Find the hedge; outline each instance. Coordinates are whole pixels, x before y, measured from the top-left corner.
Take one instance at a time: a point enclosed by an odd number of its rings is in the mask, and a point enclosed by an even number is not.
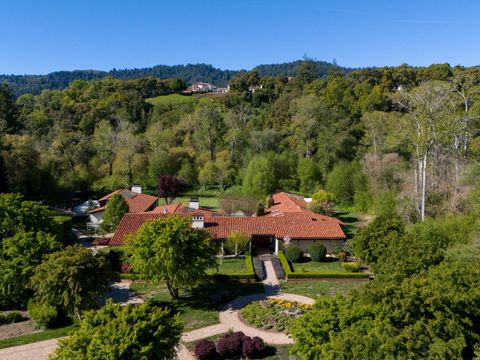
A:
[[[286,275],[286,279],[297,279],[320,278],[367,278],[370,276],[366,273],[360,273],[338,272],[296,272],[292,271],[290,265],[283,252],[279,250],[278,257],[281,263]]]
[[[283,251],[278,251],[278,255],[277,255],[281,263],[287,278],[288,278],[289,275],[293,273],[291,269],[290,264],[287,259]]]
[[[287,278],[294,279],[298,279],[319,278],[368,278],[369,275],[367,273],[363,273],[333,272],[294,272],[286,276]]]

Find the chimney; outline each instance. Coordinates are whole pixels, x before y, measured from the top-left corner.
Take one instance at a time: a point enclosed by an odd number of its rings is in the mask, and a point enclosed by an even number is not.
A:
[[[193,215],[192,218],[192,228],[204,228],[204,216],[202,215]]]
[[[197,197],[191,197],[189,203],[189,208],[194,209],[199,209],[199,198]]]
[[[142,186],[140,185],[132,185],[131,187],[131,191],[135,193],[141,194],[142,192]]]

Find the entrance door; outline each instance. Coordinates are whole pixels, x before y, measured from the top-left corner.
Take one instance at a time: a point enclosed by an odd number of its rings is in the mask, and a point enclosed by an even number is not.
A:
[[[273,254],[275,247],[274,241],[274,238],[270,236],[254,236],[252,240],[252,254],[255,255]]]

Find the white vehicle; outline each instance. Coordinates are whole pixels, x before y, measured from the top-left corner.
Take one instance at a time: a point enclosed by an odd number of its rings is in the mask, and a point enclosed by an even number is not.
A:
[[[73,210],[75,216],[88,216],[90,210],[97,208],[100,206],[99,202],[96,200],[88,200],[75,207]]]

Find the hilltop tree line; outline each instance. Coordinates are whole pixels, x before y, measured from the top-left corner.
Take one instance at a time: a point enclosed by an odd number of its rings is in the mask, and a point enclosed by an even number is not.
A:
[[[69,84],[75,80],[99,80],[109,76],[121,80],[133,80],[145,77],[153,77],[161,79],[180,78],[188,84],[192,84],[196,82],[208,82],[220,87],[226,87],[230,80],[239,74],[246,71],[228,70],[224,70],[205,64],[169,65],[159,65],[152,67],[128,69],[114,69],[110,71],[81,70],[69,71],[60,71],[54,72],[44,75],[0,75],[0,83],[4,83],[8,84],[13,94],[17,97],[24,94],[30,93],[36,95],[40,94],[44,90],[59,90],[67,88]],[[294,76],[298,67],[301,63],[301,60],[287,63],[259,65],[256,68],[260,76]],[[321,61],[317,61],[318,71],[318,75],[322,77],[326,76],[329,70],[336,68],[346,71],[349,69],[337,67],[336,65]]]
[[[107,191],[139,183],[155,193],[158,175],[176,174],[193,187],[211,187],[229,192],[245,194],[262,199],[275,190],[294,191],[309,195],[320,189],[332,192],[340,206],[381,213],[395,207],[403,219],[416,220],[446,212],[465,211],[469,191],[476,186],[476,163],[480,154],[477,133],[480,110],[480,70],[476,68],[450,67],[447,63],[418,69],[409,66],[363,69],[346,73],[334,68],[323,78],[316,61],[305,59],[296,68],[295,76],[262,76],[259,71],[242,72],[230,81],[231,92],[224,96],[178,98],[164,95],[180,92],[186,85],[181,79],[160,80],[152,78],[122,81],[110,77],[100,80],[74,81],[65,90],[45,90],[39,95],[25,94],[15,99],[9,87],[4,84],[0,93],[1,173],[5,174],[4,190],[19,192],[29,198],[44,199],[77,192]]]

